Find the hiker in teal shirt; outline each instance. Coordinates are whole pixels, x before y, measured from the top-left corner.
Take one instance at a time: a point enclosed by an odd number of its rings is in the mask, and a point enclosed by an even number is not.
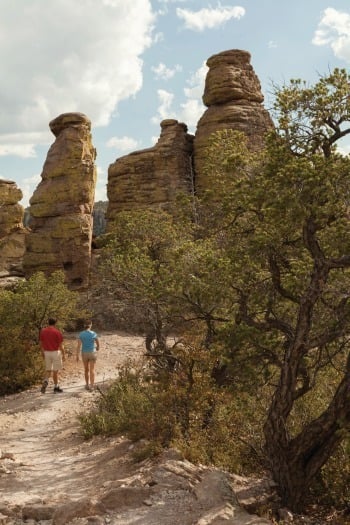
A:
[[[84,327],[84,331],[80,332],[78,336],[76,358],[79,362],[79,356],[81,352],[81,354],[84,367],[85,381],[85,386],[86,390],[93,390],[94,386],[95,374],[95,365],[97,358],[97,351],[99,351],[100,346],[98,337],[96,333],[91,330],[92,325],[91,321],[87,321]]]

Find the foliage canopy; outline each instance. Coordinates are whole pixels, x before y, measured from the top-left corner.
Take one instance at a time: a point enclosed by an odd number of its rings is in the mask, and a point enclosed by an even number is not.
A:
[[[214,134],[207,151],[207,176],[211,178],[213,189],[194,198],[192,221],[182,213],[182,221],[155,211],[121,216],[115,230],[115,238],[106,251],[105,276],[107,268],[112,285],[122,290],[121,297],[132,303],[139,321],[143,321],[150,339],[161,352],[169,354],[169,335],[174,334],[185,341],[195,335],[208,352],[218,358],[210,373],[227,393],[253,394],[257,387],[264,389],[266,416],[262,431],[264,437],[263,458],[277,484],[282,503],[297,512],[302,509],[310,487],[347,439],[350,420],[350,359],[349,354],[350,302],[350,230],[349,225],[350,183],[350,157],[339,154],[337,142],[350,133],[350,79],[346,71],[337,69],[310,88],[298,79],[275,92],[276,129],[268,135],[264,151],[249,152],[244,136],[229,129]],[[177,366],[182,366],[173,351]]]
[[[41,271],[32,276],[29,280],[20,282],[14,290],[0,290],[0,316],[2,321],[0,329],[1,334],[0,341],[0,395],[8,394],[25,389],[40,379],[43,372],[42,358],[39,346],[39,332],[50,316],[58,319],[58,325],[62,328],[77,317],[78,310],[77,306],[78,300],[77,294],[68,290],[64,282],[64,272],[55,272],[47,278]]]

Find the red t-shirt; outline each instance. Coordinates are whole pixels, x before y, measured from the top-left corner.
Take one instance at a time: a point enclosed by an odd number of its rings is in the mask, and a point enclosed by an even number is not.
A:
[[[63,337],[61,333],[58,329],[53,326],[49,326],[42,329],[40,333],[40,339],[41,345],[44,351],[56,351],[59,349],[60,345],[63,341]]]

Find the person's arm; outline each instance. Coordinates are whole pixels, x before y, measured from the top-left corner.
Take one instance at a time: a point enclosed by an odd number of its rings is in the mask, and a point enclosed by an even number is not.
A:
[[[80,339],[77,340],[76,353],[76,360],[79,361],[79,357],[82,344]]]
[[[99,351],[100,347],[100,343],[98,338],[96,336],[95,340],[96,346],[96,351]]]
[[[64,341],[62,340],[59,346],[59,350],[61,351],[62,355],[62,360],[64,361],[66,356],[65,352]]]
[[[44,347],[41,337],[41,333],[39,336],[39,343],[41,352],[43,357],[44,357],[45,353],[44,352]]]

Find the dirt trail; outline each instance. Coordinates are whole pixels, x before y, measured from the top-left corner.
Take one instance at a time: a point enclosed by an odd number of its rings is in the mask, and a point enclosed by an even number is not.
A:
[[[41,394],[39,385],[19,394],[0,398],[0,525],[66,525],[216,525],[223,523],[230,525],[264,525],[272,522],[249,514],[241,508],[239,494],[249,502],[267,489],[256,479],[250,490],[246,480],[206,467],[193,465],[181,457],[177,451],[165,451],[162,457],[136,464],[130,456],[135,445],[123,437],[98,437],[85,441],[81,435],[77,416],[90,408],[99,393],[86,391],[82,363],[76,363],[74,348],[76,343],[72,339],[66,343],[69,351],[60,383],[65,392],[54,395],[51,382],[45,394]],[[96,367],[96,384],[102,385],[118,375],[118,369],[128,358],[137,360],[145,352],[142,338],[116,333],[100,333],[101,348]]]
[[[74,352],[68,351],[74,347],[73,340],[67,340],[68,354],[60,384],[65,392],[54,395],[51,382],[45,395],[41,394],[38,386],[19,394],[0,399],[0,449],[3,455],[13,455],[14,460],[6,457],[0,461],[0,508],[6,506],[30,504],[46,501],[62,501],[68,496],[72,499],[84,497],[96,486],[101,475],[97,468],[98,463],[105,462],[110,446],[109,440],[95,439],[87,442],[82,440],[79,430],[77,415],[90,407],[97,393],[85,391],[82,362],[76,363]],[[119,366],[129,358],[137,357],[143,350],[143,342],[141,338],[112,333],[104,333],[100,335],[101,348],[96,368],[96,385],[101,384],[117,376]],[[121,441],[120,451],[113,448],[113,453],[116,457],[123,454],[128,444]],[[103,480],[105,482],[107,473],[103,470]]]

